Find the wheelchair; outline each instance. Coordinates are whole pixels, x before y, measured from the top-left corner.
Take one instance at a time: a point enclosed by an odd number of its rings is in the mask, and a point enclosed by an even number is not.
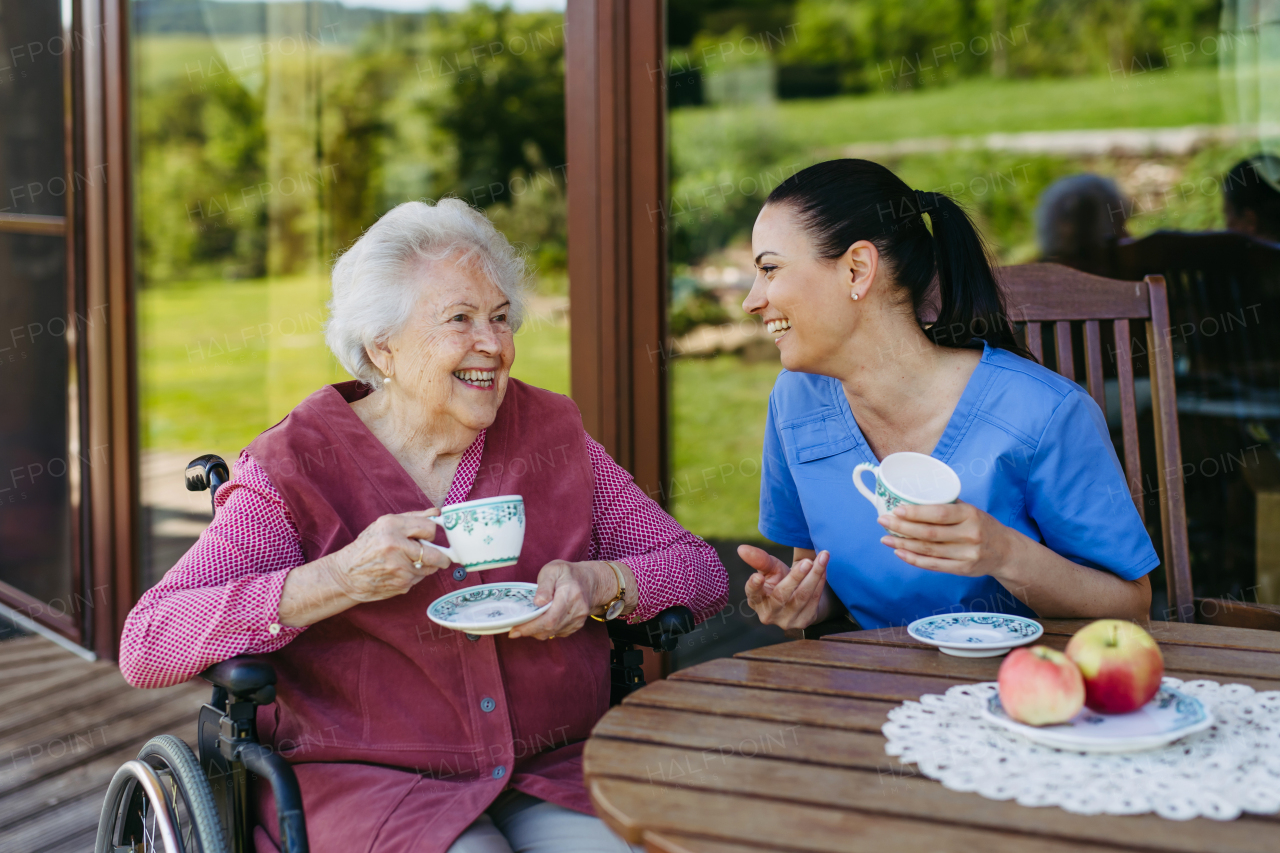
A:
[[[274,795],[282,853],[307,853],[309,847],[300,789],[291,765],[280,755],[258,741],[255,722],[257,707],[274,703],[276,674],[268,660],[243,655],[213,665],[199,675],[213,686],[210,702],[201,708],[197,722],[198,759],[184,741],[170,734],[157,736],[144,745],[137,758],[122,765],[111,780],[100,817],[94,853],[251,853],[254,849],[249,783],[251,777],[269,783]],[[613,647],[611,653],[611,705],[645,684],[640,646],[662,651],[673,651],[682,635],[693,629],[693,615],[685,606],[675,606],[645,622],[632,625],[615,620],[606,624]],[[228,465],[216,455],[205,455],[193,460],[185,471],[188,490],[216,492],[229,478]]]

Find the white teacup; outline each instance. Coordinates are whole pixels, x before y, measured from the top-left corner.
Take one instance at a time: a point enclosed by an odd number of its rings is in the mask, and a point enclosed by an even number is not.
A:
[[[438,523],[445,529],[449,542],[447,547],[423,541],[425,545],[436,548],[469,572],[511,566],[517,562],[522,548],[526,521],[523,499],[520,495],[507,495],[474,500],[442,507]]]
[[[945,463],[931,456],[913,452],[898,452],[886,456],[878,466],[868,463],[858,464],[853,471],[853,482],[858,491],[874,505],[879,515],[890,514],[899,504],[934,505],[953,503],[958,497],[961,489],[960,479],[954,470]],[[868,488],[861,474],[871,471],[876,479],[874,492]]]

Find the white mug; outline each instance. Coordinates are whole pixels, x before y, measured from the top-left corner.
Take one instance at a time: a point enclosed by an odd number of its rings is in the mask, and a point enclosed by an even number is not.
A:
[[[853,469],[853,482],[858,491],[873,504],[879,515],[890,514],[899,504],[922,505],[952,504],[958,497],[961,489],[960,479],[954,470],[945,463],[931,456],[913,452],[898,452],[887,456],[877,465],[862,462]],[[867,470],[875,474],[875,491],[868,488],[862,476]]]
[[[474,500],[442,507],[438,523],[445,529],[449,542],[449,546],[440,546],[424,540],[419,540],[423,545],[435,548],[463,567],[467,572],[484,570],[514,565],[518,560],[522,547],[526,522],[522,495],[507,495]]]

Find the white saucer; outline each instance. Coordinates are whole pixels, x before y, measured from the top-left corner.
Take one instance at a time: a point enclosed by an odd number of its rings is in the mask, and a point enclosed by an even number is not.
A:
[[[1040,727],[1023,724],[1010,718],[1001,705],[998,693],[992,695],[981,711],[985,719],[1037,743],[1062,750],[1098,753],[1125,753],[1157,748],[1210,727],[1215,720],[1199,700],[1168,686],[1162,686],[1153,699],[1136,711],[1126,714],[1101,714],[1086,708],[1066,723]]]
[[[1014,615],[993,613],[952,613],[932,616],[916,620],[908,625],[907,632],[914,639],[937,647],[945,654],[961,657],[993,657],[1006,654],[1010,649],[1034,642],[1043,635],[1043,626],[1033,620]]]
[[[427,614],[432,621],[444,627],[474,635],[487,635],[504,633],[516,626],[532,620],[547,610],[551,603],[538,607],[534,603],[537,584],[522,582],[505,582],[479,585],[452,592],[436,600],[428,607]]]

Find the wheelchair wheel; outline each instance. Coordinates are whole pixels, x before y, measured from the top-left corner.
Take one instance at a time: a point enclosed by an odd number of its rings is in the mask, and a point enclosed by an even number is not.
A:
[[[208,783],[191,751],[185,743],[171,735],[160,735],[144,745],[137,759],[122,765],[111,781],[101,814],[94,853],[227,853],[221,826]]]

